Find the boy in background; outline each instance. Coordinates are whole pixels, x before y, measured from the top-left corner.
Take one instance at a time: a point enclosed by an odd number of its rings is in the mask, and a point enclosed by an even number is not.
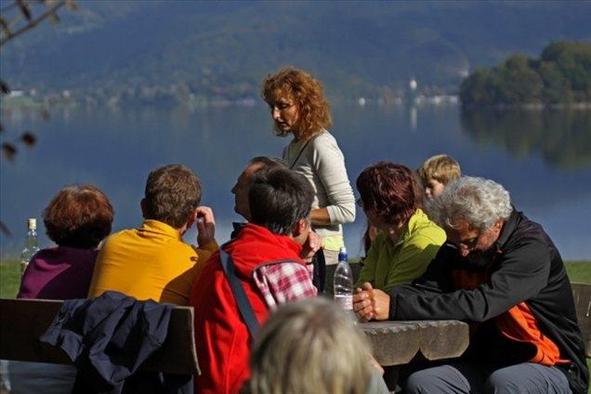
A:
[[[447,184],[460,178],[461,174],[461,169],[459,163],[449,155],[441,154],[429,157],[417,171],[418,174],[421,179],[427,199],[433,199],[442,193]]]

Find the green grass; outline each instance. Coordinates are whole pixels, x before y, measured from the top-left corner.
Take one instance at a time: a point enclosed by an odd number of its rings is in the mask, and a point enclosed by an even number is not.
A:
[[[12,261],[4,261],[0,263],[0,298],[14,298],[18,291],[20,279],[20,266],[18,262]],[[591,261],[575,261],[566,263],[567,272],[571,282],[587,283],[591,285]]]
[[[582,283],[591,284],[591,261],[576,261],[574,262],[567,262],[566,267],[569,278],[571,282],[575,282]]]
[[[0,264],[0,298],[15,298],[19,288],[20,282],[20,263],[13,261],[2,261]]]

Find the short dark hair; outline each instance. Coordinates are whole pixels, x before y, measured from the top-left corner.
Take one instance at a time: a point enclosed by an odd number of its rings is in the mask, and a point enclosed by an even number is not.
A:
[[[265,156],[256,156],[249,161],[248,165],[258,164],[262,164],[261,169],[269,170],[275,168],[287,168],[286,162],[281,159],[273,157]]]
[[[47,234],[50,239],[60,246],[72,247],[86,249],[96,248],[100,242],[111,232],[114,213],[112,206],[107,197],[100,189],[91,185],[73,185],[62,188],[50,202],[43,212],[43,219]]]
[[[422,190],[419,186],[417,178],[413,171],[406,166],[385,161],[381,161],[363,170],[356,182],[364,210],[374,212],[388,224],[405,224],[415,211],[422,206]]]
[[[265,227],[274,233],[288,236],[299,220],[307,218],[310,212],[314,194],[312,187],[304,176],[286,168],[276,168],[256,173],[249,191],[249,205],[251,213],[251,222]]]
[[[183,165],[171,164],[157,169],[151,172],[148,177],[145,189],[144,208],[144,215],[145,219],[154,219],[165,223],[175,228],[179,228],[186,224],[191,214],[199,204],[201,199],[201,186],[199,180],[192,170]]]

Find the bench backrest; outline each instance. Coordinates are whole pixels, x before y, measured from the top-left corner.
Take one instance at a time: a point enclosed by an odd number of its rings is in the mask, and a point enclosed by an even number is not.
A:
[[[582,332],[585,345],[586,353],[587,358],[591,358],[591,284],[577,283],[571,283],[571,285],[573,292],[577,316],[579,326]]]
[[[50,300],[0,299],[0,359],[39,362],[71,364],[70,360],[62,350],[40,342],[38,338],[45,332],[62,305],[64,301]],[[179,374],[199,374],[199,368],[195,348],[193,322],[193,308],[177,306],[173,309],[169,323],[168,334],[163,346],[150,357],[142,366],[141,370],[158,371]]]

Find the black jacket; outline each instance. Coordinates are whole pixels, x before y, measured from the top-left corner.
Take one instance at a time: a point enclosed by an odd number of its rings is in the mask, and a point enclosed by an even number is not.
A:
[[[467,264],[452,244],[444,244],[424,275],[411,284],[391,289],[390,319],[396,320],[429,319],[452,319],[482,323],[490,329],[492,319],[525,300],[535,318],[541,331],[559,347],[561,358],[571,360],[572,364],[562,368],[566,375],[574,393],[586,393],[589,383],[589,372],[586,365],[582,336],[578,326],[571,287],[561,256],[551,240],[540,225],[531,221],[520,212],[514,211],[504,226],[494,248],[496,253],[490,255],[488,263],[478,266]],[[521,351],[516,344],[506,342],[502,345],[489,335],[472,338],[467,355],[478,354],[483,357],[482,349],[487,349],[492,362],[518,363],[528,360],[520,358]],[[452,277],[453,270],[487,271],[488,280],[473,290],[455,289]],[[478,352],[469,351],[478,348]]]
[[[82,299],[74,300],[66,300],[49,328],[40,340],[63,349],[79,369],[73,392],[86,393],[109,393],[136,392],[140,384],[143,392],[173,392],[186,393],[188,387],[192,392],[192,381],[190,376],[180,379],[176,376],[170,380],[161,374],[143,374],[136,379],[130,378],[143,362],[162,345],[167,335],[169,322],[173,306],[168,304],[160,304],[150,300],[141,302],[117,292],[107,292],[93,300]],[[149,380],[149,386],[144,385]]]

